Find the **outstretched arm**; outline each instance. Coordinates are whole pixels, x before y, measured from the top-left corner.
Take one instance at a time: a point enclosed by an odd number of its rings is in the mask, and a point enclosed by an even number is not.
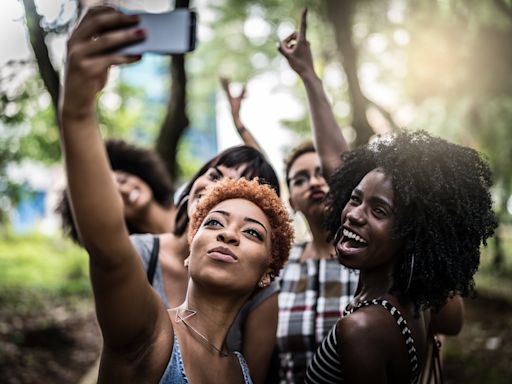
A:
[[[97,122],[96,107],[96,97],[107,81],[109,68],[113,65],[130,63],[140,59],[115,53],[117,48],[144,39],[144,31],[136,28],[138,17],[125,15],[109,7],[94,7],[87,12],[69,38],[65,78],[60,104],[61,136],[68,182],[69,193],[75,220],[85,247],[90,255],[90,272],[95,298],[97,315],[103,335],[105,347],[110,351],[133,351],[137,342],[140,348],[143,341],[150,341],[155,337],[153,333],[166,314],[158,298],[149,285],[135,250],[131,244],[125,224],[122,203],[114,182]]]
[[[290,66],[299,76],[304,84],[308,99],[312,121],[314,142],[319,155],[324,176],[329,177],[341,164],[340,156],[348,149],[348,145],[335,118],[322,85],[322,82],[315,72],[309,43],[306,38],[307,18],[307,8],[302,13],[299,32],[295,32],[280,42],[278,48],[279,52],[286,58]]]
[[[241,92],[238,96],[234,96],[231,92],[230,87],[230,79],[221,76],[220,81],[223,89],[225,93],[230,106],[231,113],[235,127],[238,133],[242,139],[245,144],[252,147],[256,149],[262,153],[264,152],[254,137],[248,129],[245,126],[242,122],[240,116],[240,112],[242,101],[245,96],[246,90],[246,86],[244,85]]]

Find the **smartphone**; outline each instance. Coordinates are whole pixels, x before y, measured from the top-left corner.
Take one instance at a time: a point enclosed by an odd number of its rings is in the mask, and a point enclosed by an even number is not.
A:
[[[136,28],[144,28],[146,32],[146,39],[142,42],[122,48],[120,52],[129,55],[139,55],[148,52],[159,54],[182,54],[194,50],[196,43],[196,12],[192,10],[183,8],[163,13],[145,13],[139,14],[140,21]]]

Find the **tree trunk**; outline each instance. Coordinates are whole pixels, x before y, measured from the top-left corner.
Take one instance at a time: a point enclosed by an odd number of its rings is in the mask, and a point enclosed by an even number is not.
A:
[[[171,62],[171,83],[170,96],[168,104],[167,113],[162,124],[156,144],[156,150],[164,161],[173,182],[177,179],[178,168],[176,159],[178,143],[189,124],[186,108],[187,101],[186,98],[186,88],[187,78],[185,68],[185,55],[173,55]],[[189,0],[176,0],[175,8],[188,8],[189,4]]]
[[[368,121],[366,114],[367,100],[361,89],[358,76],[357,50],[353,42],[352,36],[353,18],[355,10],[355,0],[326,0],[326,5],[327,17],[333,26],[335,31],[336,42],[341,56],[342,65],[347,78],[349,94],[352,110],[352,125],[357,134],[355,146],[366,144],[374,132]]]
[[[59,74],[54,68],[51,62],[48,49],[45,42],[45,37],[46,35],[41,26],[41,16],[37,13],[34,0],[23,0],[25,11],[27,26],[29,33],[30,41],[36,60],[39,71],[44,84],[51,97],[52,103],[55,112],[56,120],[58,115],[57,111],[60,89]]]

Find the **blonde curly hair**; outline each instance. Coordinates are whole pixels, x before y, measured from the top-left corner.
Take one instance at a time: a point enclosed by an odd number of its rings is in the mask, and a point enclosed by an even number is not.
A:
[[[259,183],[258,179],[248,180],[244,178],[238,179],[224,179],[214,184],[208,189],[206,194],[198,203],[191,217],[188,235],[189,244],[197,232],[201,224],[212,208],[221,202],[226,200],[239,198],[250,201],[259,207],[267,217],[271,226],[271,242],[272,246],[270,267],[274,272],[277,275],[288,258],[291,245],[293,241],[294,233],[290,218],[286,209],[283,203],[272,188],[267,185]]]

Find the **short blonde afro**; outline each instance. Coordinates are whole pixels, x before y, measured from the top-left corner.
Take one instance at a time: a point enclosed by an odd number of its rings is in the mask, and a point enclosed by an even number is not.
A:
[[[271,237],[272,253],[271,262],[269,266],[277,275],[288,258],[294,235],[292,224],[287,211],[284,205],[273,189],[267,185],[259,183],[258,179],[248,180],[244,178],[238,179],[224,179],[214,184],[208,189],[206,194],[198,203],[191,218],[188,235],[189,244],[198,230],[201,224],[212,208],[221,202],[226,200],[239,198],[250,201],[259,207],[267,217],[271,226]]]

